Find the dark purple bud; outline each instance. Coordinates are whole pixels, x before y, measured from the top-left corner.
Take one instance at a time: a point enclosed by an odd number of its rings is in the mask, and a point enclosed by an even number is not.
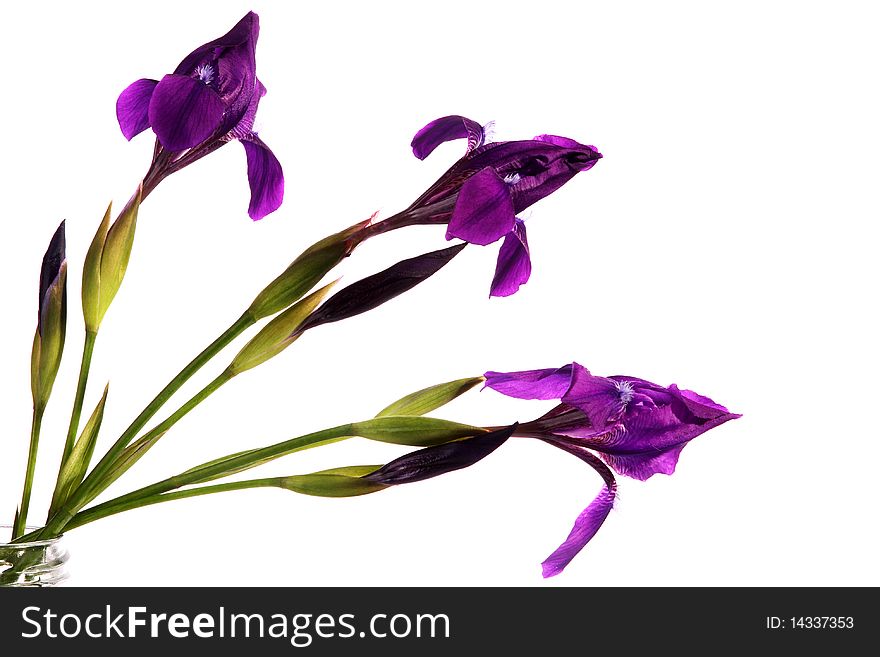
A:
[[[62,221],[53,236],[43,258],[40,275],[38,306],[38,330],[42,337],[43,331],[44,314],[47,309],[47,301],[50,290],[58,281],[63,265],[66,260],[66,248],[65,221]],[[62,291],[61,316],[62,324],[66,322],[66,284]]]
[[[417,482],[471,466],[489,455],[513,435],[518,425],[514,424],[508,427],[466,439],[427,448],[410,453],[392,461],[381,468],[363,478],[378,484],[393,485]]]
[[[463,243],[444,249],[431,252],[401,261],[383,271],[358,281],[338,292],[313,313],[300,327],[299,333],[323,324],[339,321],[373,309],[409,290],[430,277],[452,260],[467,244]]]

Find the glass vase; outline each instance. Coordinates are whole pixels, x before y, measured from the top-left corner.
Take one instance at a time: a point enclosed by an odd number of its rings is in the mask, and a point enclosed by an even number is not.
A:
[[[68,553],[63,546],[63,536],[58,538],[17,543],[0,543],[0,587],[43,587],[56,586],[68,578],[65,567],[68,560]],[[4,540],[11,536],[11,526],[0,526],[0,537]],[[26,533],[36,529],[28,527]]]

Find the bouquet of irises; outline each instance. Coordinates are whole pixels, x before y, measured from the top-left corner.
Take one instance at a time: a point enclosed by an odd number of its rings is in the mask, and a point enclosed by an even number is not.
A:
[[[128,140],[150,129],[156,136],[152,159],[142,180],[118,216],[108,208],[83,259],[82,309],[85,337],[79,376],[50,506],[43,527],[27,529],[41,426],[63,354],[67,320],[65,223],[52,236],[40,270],[37,326],[33,342],[31,375],[33,422],[21,500],[16,510],[10,543],[0,547],[0,584],[28,584],[32,565],[23,546],[49,540],[86,523],[141,507],[196,496],[261,487],[274,487],[312,496],[343,497],[365,495],[472,466],[512,439],[536,439],[579,458],[601,476],[601,488],[559,547],[542,563],[544,577],[559,574],[595,534],[613,507],[617,490],[615,473],[643,480],[657,473],[672,474],[680,453],[690,440],[738,415],[706,397],[675,385],[664,386],[631,376],[598,376],[576,362],[546,369],[487,373],[438,384],[404,396],[369,418],[349,421],[263,447],[230,454],[187,468],[163,480],[97,504],[95,500],[128,471],[188,413],[230,380],[278,355],[308,331],[370,311],[409,291],[447,266],[466,246],[501,243],[489,292],[492,297],[513,295],[530,277],[532,264],[522,212],[601,160],[599,150],[569,138],[546,134],[519,141],[492,141],[488,127],[463,116],[446,116],[430,122],[415,134],[411,145],[414,156],[423,160],[443,142],[462,139],[466,151],[441,177],[404,209],[382,220],[375,215],[338,231],[304,249],[289,266],[259,292],[237,320],[181,370],[145,407],[99,459],[95,457],[107,398],[106,387],[94,410],[83,416],[90,366],[102,322],[121,286],[132,254],[140,206],[164,179],[233,141],[244,146],[250,192],[249,217],[257,221],[281,207],[285,185],[280,161],[252,128],[265,88],[256,75],[255,50],[259,29],[258,16],[250,12],[225,35],[196,48],[170,73],[159,79],[139,79],[120,93],[116,109],[120,129]],[[454,243],[408,258],[340,289],[332,278],[334,270],[366,240],[416,224],[445,226],[445,239]],[[293,453],[352,437],[417,448],[386,464],[347,464],[323,471],[266,478],[232,477]],[[556,400],[556,407],[532,420],[475,426],[427,415],[479,385],[521,400]],[[151,421],[194,373],[220,358],[219,375],[154,426]],[[232,355],[220,356],[234,341],[256,325],[255,333]]]

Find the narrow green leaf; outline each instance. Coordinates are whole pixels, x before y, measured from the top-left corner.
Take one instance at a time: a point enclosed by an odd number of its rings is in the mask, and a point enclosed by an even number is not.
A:
[[[415,416],[385,416],[351,424],[353,434],[367,439],[396,444],[412,446],[426,446],[437,445],[464,438],[487,432],[482,428],[434,418]]]
[[[376,417],[413,415],[420,416],[425,414],[445,405],[484,381],[484,376],[460,379],[432,386],[412,393],[396,401],[378,413]]]
[[[152,436],[147,435],[141,438],[131,444],[122,451],[113,466],[101,480],[101,490],[106,489],[129,469],[157,442],[168,432],[163,432]],[[89,502],[97,496],[97,492],[87,497],[87,502]]]
[[[62,465],[50,509],[50,516],[67,502],[72,492],[82,483],[91,461],[102,422],[109,388],[109,384],[105,388],[102,397],[85,426],[70,455]]]
[[[238,374],[254,367],[277,355],[285,349],[300,336],[295,331],[300,325],[322,301],[337,281],[334,281],[296,303],[271,321],[241,349],[228,368],[231,373]]]

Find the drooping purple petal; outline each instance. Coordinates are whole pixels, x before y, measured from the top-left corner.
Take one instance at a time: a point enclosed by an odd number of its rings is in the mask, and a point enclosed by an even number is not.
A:
[[[446,239],[458,238],[474,244],[487,245],[496,241],[513,230],[515,223],[515,216],[509,187],[492,168],[487,167],[470,177],[462,186],[446,232]]]
[[[414,155],[422,161],[441,144],[448,141],[464,138],[468,140],[467,152],[470,152],[481,145],[484,140],[484,130],[480,124],[468,118],[458,115],[450,115],[435,120],[429,123],[417,132],[413,139],[411,144]]]
[[[517,426],[515,425],[462,440],[422,449],[412,452],[390,462],[378,470],[362,477],[373,482],[388,485],[394,485],[417,482],[471,466],[489,455],[504,443],[514,432]]]
[[[618,420],[628,404],[632,399],[633,393],[632,387],[624,382],[619,382],[608,378],[594,376],[585,370],[579,370],[574,372],[571,385],[562,398],[563,403],[570,405],[583,411],[589,417],[591,425],[599,430],[605,427],[609,422]]]
[[[117,99],[116,108],[117,119],[121,130],[126,139],[130,141],[133,137],[150,127],[148,112],[151,97],[158,81],[150,79],[140,79],[128,86]]]
[[[150,101],[148,115],[150,124],[163,147],[170,151],[179,152],[197,145],[203,142],[220,128],[225,108],[224,104],[216,92],[208,85],[196,79],[180,75],[166,75],[156,86]]]
[[[531,271],[531,263],[525,225],[523,221],[516,218],[514,230],[505,237],[498,255],[495,273],[490,290],[490,296],[503,297],[509,296],[518,291],[519,287],[528,281]]]
[[[579,516],[567,538],[542,564],[543,577],[547,578],[559,574],[587,544],[599,530],[613,507],[617,490],[617,485],[613,475],[603,463],[588,451],[553,439],[547,439],[545,441],[579,458],[592,467],[603,479],[605,486],[599,494]]]
[[[573,372],[577,370],[587,370],[575,362],[556,369],[544,369],[512,372],[506,373],[491,371],[485,373],[486,382],[485,386],[510,397],[532,400],[541,400],[560,399],[566,392],[571,384]]]
[[[570,533],[563,543],[548,557],[542,563],[542,572],[544,579],[560,574],[564,569],[595,535],[604,522],[613,507],[615,492],[604,486],[600,493],[580,515],[576,520]]]
[[[248,179],[251,191],[251,198],[248,211],[251,218],[256,221],[278,209],[283,201],[284,189],[283,170],[278,160],[266,144],[257,135],[253,134],[241,140],[247,156]]]

